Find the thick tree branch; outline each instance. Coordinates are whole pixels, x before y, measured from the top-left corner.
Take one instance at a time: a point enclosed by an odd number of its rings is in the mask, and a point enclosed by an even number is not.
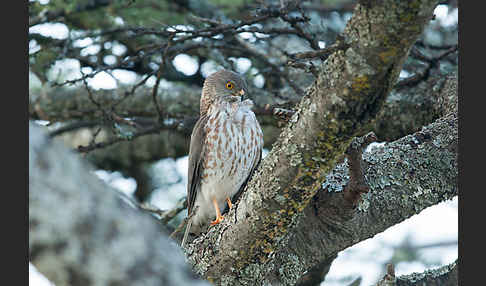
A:
[[[365,177],[370,189],[357,209],[350,208],[343,191],[349,180],[348,162],[338,165],[328,176],[323,186],[298,218],[297,225],[285,243],[285,247],[268,253],[275,256],[271,264],[262,265],[262,269],[272,268],[269,281],[286,281],[290,284],[304,272],[315,267],[328,268],[337,253],[361,241],[371,237],[435,204],[458,195],[457,182],[458,171],[457,166],[458,130],[457,113],[452,113],[417,132],[378,148],[364,155]],[[230,220],[241,216],[239,206],[236,214],[230,213]],[[204,245],[211,233],[195,242]]]
[[[275,262],[275,273],[282,265],[295,272],[304,271],[316,264],[361,241],[371,237],[433,205],[458,195],[457,182],[458,171],[457,167],[458,129],[457,114],[451,114],[425,127],[420,131],[364,154],[364,169],[366,181],[370,189],[356,209],[350,208],[342,191],[348,182],[349,171],[347,162],[340,164],[327,176],[327,180],[298,220],[298,225],[290,238],[286,248],[276,254],[279,262]],[[300,257],[295,263],[289,263],[287,257]]]
[[[332,220],[339,222],[348,218],[356,215],[352,209],[350,209],[342,191],[348,184],[349,177],[348,164],[346,162],[337,166],[327,178],[326,187],[317,194],[313,202],[308,206],[302,219],[301,225],[296,233],[312,232],[319,225],[323,227],[323,233],[330,233],[326,236],[332,236],[341,229],[341,226],[334,226]],[[447,78],[440,88],[433,89],[434,91],[439,90],[438,94],[432,93],[431,97],[436,99],[435,103],[429,103],[435,106],[435,111],[442,116],[456,114],[458,109],[457,78],[455,75]],[[305,253],[302,255],[316,254],[310,261],[327,261],[326,263],[320,262],[313,266],[313,262],[309,262],[308,268],[312,266],[313,272],[318,272],[320,267],[324,269],[331,266],[333,254],[332,252],[324,254],[319,251],[304,250],[308,240],[314,240],[317,236],[313,234],[310,237],[306,236],[299,238],[299,235],[292,239],[292,243],[295,247],[296,251]],[[396,173],[407,173],[411,174],[416,178],[421,178],[412,167],[405,170],[398,170],[386,163],[383,167],[374,164],[373,168],[382,169],[373,171],[373,173],[380,173],[384,176],[383,180],[388,182],[394,179]],[[452,149],[457,148],[457,125],[456,128],[450,128],[451,136],[456,136],[456,142]],[[376,150],[370,154],[366,154],[365,158],[375,158],[379,159],[382,155],[376,154]],[[318,212],[319,208],[321,210],[329,209],[329,213],[323,214]],[[406,154],[412,156],[407,160],[414,162],[415,154]],[[425,137],[423,133],[419,132],[412,136]],[[396,188],[390,190],[398,190],[400,184],[408,184],[408,182],[398,183]],[[333,192],[339,191],[339,193],[322,195],[328,191]],[[286,253],[282,257],[286,255],[297,255],[297,253]],[[335,241],[330,241],[325,244],[333,245]],[[346,240],[345,235],[337,240]],[[453,169],[449,171],[457,174],[457,170]],[[426,170],[423,170],[426,176],[430,173]],[[431,177],[426,180],[431,181],[436,180]],[[403,143],[407,146],[407,138]],[[369,194],[364,197],[374,196]],[[305,276],[300,280],[305,281]],[[368,163],[368,171],[371,167]],[[357,224],[356,229],[361,228]],[[447,130],[442,133],[448,134]],[[321,246],[320,250],[326,249]],[[365,174],[366,178],[370,174]],[[319,223],[322,219],[324,223]],[[396,141],[391,144],[397,144]]]
[[[83,120],[91,120],[101,118],[101,113],[89,98],[85,88],[54,88],[47,91],[40,91],[29,94],[29,117],[32,119],[40,119],[54,122],[78,119]],[[119,88],[115,90],[98,90],[93,92],[93,98],[102,106],[106,109],[111,109],[120,116],[127,117],[156,117],[157,113],[151,98],[152,89],[141,87],[134,92],[126,88]],[[192,115],[197,114],[200,92],[198,89],[186,88],[176,85],[170,88],[170,96],[163,96],[169,90],[160,90],[157,96],[157,101],[164,106],[171,106],[166,111],[175,116],[191,112]]]
[[[63,122],[75,120],[80,120],[91,126],[96,122],[101,123],[102,112],[92,101],[85,88],[54,88],[47,91],[43,90],[29,93],[29,118],[45,120],[52,122]],[[139,87],[135,90],[122,87],[114,90],[98,90],[91,95],[105,110],[111,110],[120,116],[134,119],[151,118],[156,118],[158,114],[151,99],[152,89],[144,87]],[[164,107],[167,118],[183,121],[189,119],[194,119],[191,125],[183,129],[190,133],[199,113],[199,100],[201,89],[193,86],[176,85],[159,91],[156,97],[159,104]],[[294,112],[283,109],[281,105],[257,104],[254,109],[262,124],[277,126],[279,120],[287,120]],[[268,99],[269,93],[255,89],[250,96],[258,103]],[[75,126],[83,127],[83,124],[76,123]],[[68,127],[67,131],[73,130]]]
[[[267,284],[271,282],[293,285],[306,269],[279,268],[276,275],[272,267],[288,246],[289,239],[294,236],[299,220],[309,203],[320,188],[326,176],[341,158],[351,139],[363,131],[365,126],[375,117],[396,80],[409,50],[431,17],[437,1],[398,2],[394,1],[374,1],[365,5],[357,4],[353,17],[349,20],[343,35],[350,48],[332,54],[323,65],[316,82],[308,89],[297,110],[249,184],[238,205],[230,211],[223,222],[210,229],[208,233],[188,245],[187,254],[190,262],[199,274],[217,284]],[[295,265],[302,258],[298,256],[286,256],[284,264]]]
[[[203,282],[193,280],[179,249],[167,239],[167,234],[155,219],[130,207],[117,196],[115,191],[104,184],[90,171],[90,167],[83,163],[59,143],[52,142],[41,129],[30,122],[29,129],[29,259],[37,269],[58,286],[68,285],[202,285]]]

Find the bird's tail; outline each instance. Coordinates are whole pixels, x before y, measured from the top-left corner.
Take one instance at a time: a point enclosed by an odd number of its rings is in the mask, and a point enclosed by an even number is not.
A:
[[[182,240],[181,247],[182,248],[184,248],[184,246],[186,242],[190,229],[192,225],[192,218],[190,217],[189,216],[185,232]]]

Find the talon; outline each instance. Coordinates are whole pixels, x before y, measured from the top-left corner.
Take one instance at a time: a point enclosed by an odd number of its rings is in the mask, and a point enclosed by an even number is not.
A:
[[[223,216],[220,216],[216,218],[216,220],[210,222],[211,225],[215,225],[220,223],[224,218]]]

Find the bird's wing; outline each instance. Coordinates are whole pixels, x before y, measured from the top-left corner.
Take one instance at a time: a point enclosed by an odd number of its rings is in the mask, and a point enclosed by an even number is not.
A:
[[[203,162],[204,142],[206,135],[204,130],[208,117],[206,116],[201,116],[196,123],[191,135],[191,139],[188,160],[188,182],[187,191],[188,215],[190,215],[194,206],[196,195],[199,190],[201,181],[201,167]]]

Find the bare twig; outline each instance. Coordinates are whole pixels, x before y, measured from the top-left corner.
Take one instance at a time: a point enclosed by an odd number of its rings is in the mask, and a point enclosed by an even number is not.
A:
[[[433,69],[438,67],[440,61],[448,56],[453,53],[458,51],[458,45],[454,45],[439,55],[435,57],[428,57],[422,54],[417,48],[412,48],[411,55],[416,58],[427,63],[427,66],[424,71],[415,74],[398,82],[395,86],[396,89],[399,90],[405,87],[411,87],[416,85],[425,80],[427,80],[432,70]]]
[[[142,210],[158,215],[158,216],[160,220],[163,224],[166,224],[175,217],[182,211],[187,208],[187,201],[185,198],[181,200],[171,209],[167,210],[162,210],[152,205],[146,203],[138,204],[138,207]]]
[[[348,48],[349,44],[342,42],[340,42],[323,49],[318,49],[314,51],[310,51],[306,52],[291,54],[288,56],[292,59],[303,59],[320,58],[324,57],[324,59],[328,57],[331,54],[339,50],[343,50]]]
[[[98,143],[86,146],[81,146],[81,145],[77,147],[77,151],[81,153],[87,153],[93,150],[107,147],[114,144],[125,141],[129,141],[141,136],[145,135],[158,133],[162,130],[169,128],[169,129],[176,128],[180,121],[176,121],[175,123],[167,125],[163,125],[157,124],[150,128],[135,133],[130,136],[120,136],[115,138],[108,141]]]

